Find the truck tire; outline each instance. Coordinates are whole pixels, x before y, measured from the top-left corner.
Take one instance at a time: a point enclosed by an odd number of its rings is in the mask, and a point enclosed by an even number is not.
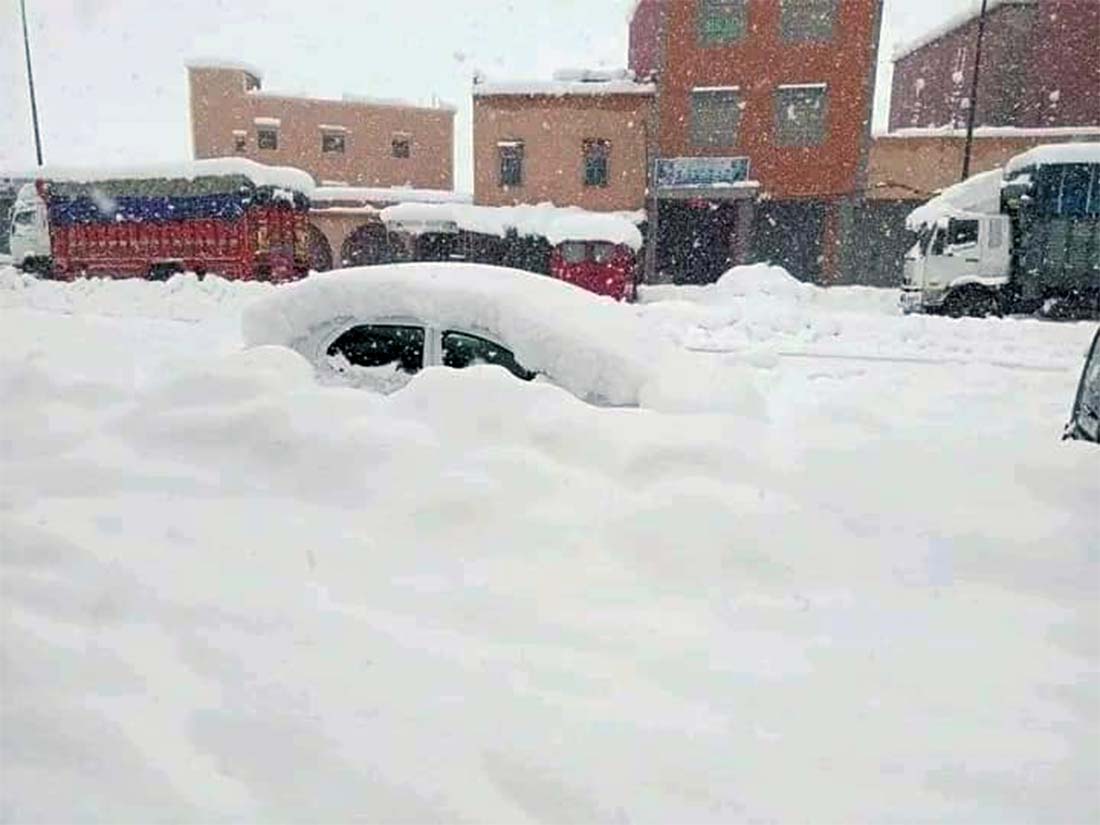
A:
[[[984,286],[973,284],[960,287],[951,291],[944,300],[943,309],[944,314],[954,318],[965,317],[974,317],[981,318],[1001,315],[1000,304],[996,292]]]

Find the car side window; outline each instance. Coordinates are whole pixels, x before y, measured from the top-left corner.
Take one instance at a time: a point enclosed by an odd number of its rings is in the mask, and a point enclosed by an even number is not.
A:
[[[599,264],[606,264],[612,259],[615,253],[615,245],[605,242],[595,242],[591,244],[591,256],[594,261]]]
[[[518,364],[513,353],[499,344],[471,334],[455,331],[444,331],[442,339],[443,364],[448,367],[462,369],[475,364],[491,364],[503,367],[520,379],[530,382],[536,375]]]
[[[586,260],[586,246],[584,242],[567,241],[561,244],[561,254],[563,259],[566,263],[573,264],[580,263]]]
[[[331,358],[342,357],[348,364],[358,367],[382,367],[394,364],[398,371],[410,374],[418,372],[423,366],[425,332],[422,327],[401,325],[367,324],[351,328],[338,337],[328,348],[327,355]]]

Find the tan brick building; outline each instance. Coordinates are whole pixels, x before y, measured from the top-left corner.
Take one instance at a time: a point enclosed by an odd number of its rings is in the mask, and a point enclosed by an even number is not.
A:
[[[259,72],[244,66],[194,62],[188,65],[193,153],[196,159],[239,155],[265,164],[294,166],[310,173],[317,181],[371,187],[408,186],[429,189],[453,189],[454,108],[444,106],[424,107],[397,101],[347,99],[337,100],[296,97],[263,91]]]
[[[475,83],[473,93],[474,202],[485,205],[552,202],[557,205],[575,205],[594,211],[639,210],[645,207],[647,180],[647,144],[652,133],[653,85],[635,82],[625,73],[560,73],[549,82]]]

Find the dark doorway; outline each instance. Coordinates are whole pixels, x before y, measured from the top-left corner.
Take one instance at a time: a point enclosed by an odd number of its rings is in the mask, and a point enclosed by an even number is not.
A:
[[[820,282],[823,270],[822,241],[826,212],[826,205],[820,202],[778,201],[758,202],[754,228],[753,260],[771,263],[783,267],[793,276],[803,281]]]
[[[734,264],[734,239],[737,221],[737,207],[735,203],[700,200],[675,201],[663,200],[658,204],[657,243],[657,270],[677,284],[703,284],[715,282]]]

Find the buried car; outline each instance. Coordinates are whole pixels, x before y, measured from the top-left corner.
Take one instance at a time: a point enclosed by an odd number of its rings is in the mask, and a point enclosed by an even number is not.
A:
[[[1083,368],[1070,418],[1064,432],[1064,439],[1071,439],[1089,441],[1100,444],[1100,327],[1095,335]]]
[[[563,282],[529,272],[487,265],[445,262],[400,264],[337,270],[282,287],[244,311],[242,333],[248,346],[279,345],[295,350],[313,364],[322,381],[353,384],[388,393],[401,388],[419,371],[432,366],[461,368],[475,364],[497,365],[518,379],[550,381],[589,403],[606,406],[637,406],[683,411],[757,412],[762,406],[743,367],[687,352],[650,333],[630,308]]]

